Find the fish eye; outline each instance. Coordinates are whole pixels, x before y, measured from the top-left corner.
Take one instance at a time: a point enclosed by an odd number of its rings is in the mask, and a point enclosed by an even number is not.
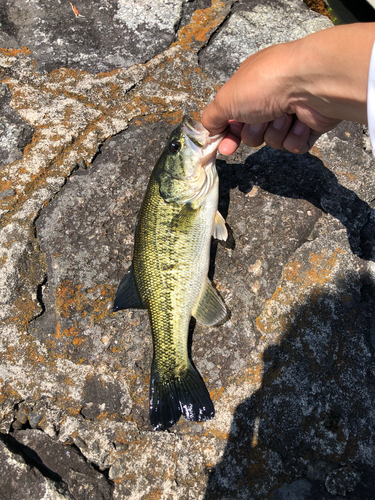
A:
[[[181,143],[179,141],[173,140],[169,145],[169,150],[172,154],[176,154],[181,148]]]

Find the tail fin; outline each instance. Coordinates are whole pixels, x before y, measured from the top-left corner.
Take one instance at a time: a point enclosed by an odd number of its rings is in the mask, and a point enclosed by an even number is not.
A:
[[[198,372],[190,364],[188,369],[169,381],[162,381],[157,370],[153,363],[151,375],[150,394],[150,421],[155,430],[164,430],[174,425],[182,415],[188,420],[201,422],[213,418],[215,413],[214,407],[206,387]]]

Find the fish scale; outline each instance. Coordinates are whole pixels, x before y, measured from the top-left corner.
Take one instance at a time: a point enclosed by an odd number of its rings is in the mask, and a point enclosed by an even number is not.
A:
[[[188,367],[187,339],[181,335],[181,331],[188,331],[192,307],[188,305],[193,302],[191,294],[198,296],[200,290],[199,277],[192,284],[191,279],[191,273],[196,265],[189,254],[189,248],[193,245],[197,250],[198,255],[202,250],[202,245],[207,239],[198,226],[193,235],[184,233],[183,228],[173,232],[172,227],[172,218],[180,212],[181,206],[175,203],[166,203],[159,193],[159,187],[153,175],[150,181],[147,198],[148,202],[142,208],[138,223],[133,265],[136,274],[139,278],[137,284],[140,294],[149,310],[152,334],[154,339],[156,365],[161,367],[164,374],[169,373],[177,367],[181,369]],[[202,271],[207,275],[208,267],[206,262]],[[149,239],[144,235],[158,235]],[[190,311],[185,314],[181,314],[181,310]]]

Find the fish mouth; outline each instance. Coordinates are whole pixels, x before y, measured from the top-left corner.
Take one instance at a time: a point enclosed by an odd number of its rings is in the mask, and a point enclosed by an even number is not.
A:
[[[186,138],[194,144],[188,144],[194,149],[199,148],[202,157],[211,156],[214,152],[216,154],[219,145],[227,133],[227,130],[213,136],[211,136],[208,130],[199,122],[188,116],[184,116],[181,126],[181,129]]]
[[[178,200],[181,203],[197,201],[204,198],[212,189],[217,179],[217,172],[215,166],[217,153],[219,145],[222,140],[227,134],[227,130],[210,137],[209,131],[199,122],[187,116],[184,116],[180,128],[185,140],[184,150],[186,149],[188,159],[192,161],[193,167],[191,171],[186,175],[185,180],[189,186],[193,194],[186,198]]]

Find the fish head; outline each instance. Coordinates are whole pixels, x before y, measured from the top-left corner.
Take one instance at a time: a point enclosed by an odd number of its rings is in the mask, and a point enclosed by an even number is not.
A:
[[[184,203],[196,201],[203,198],[211,189],[217,176],[215,164],[219,144],[226,135],[226,131],[211,137],[208,131],[201,123],[189,117],[185,116],[179,126],[172,132],[165,150],[160,160],[159,177],[160,191],[166,202]]]

